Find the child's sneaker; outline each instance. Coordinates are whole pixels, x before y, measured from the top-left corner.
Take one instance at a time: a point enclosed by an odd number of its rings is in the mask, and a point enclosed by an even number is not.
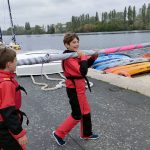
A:
[[[95,140],[99,138],[99,135],[93,134],[91,136],[87,137],[80,137],[81,139],[90,140]]]
[[[63,144],[64,146],[66,142],[61,138],[55,134],[55,131],[52,132],[54,139],[55,137],[55,142],[56,140],[57,144],[62,146]]]

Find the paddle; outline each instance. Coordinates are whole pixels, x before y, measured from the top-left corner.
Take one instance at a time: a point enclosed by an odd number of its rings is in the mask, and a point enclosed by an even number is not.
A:
[[[18,60],[17,62],[17,66],[24,65],[40,64],[45,63],[49,63],[51,61],[63,60],[68,58],[71,57],[76,57],[79,55],[75,52],[73,53],[57,54],[52,54],[52,55],[49,53],[45,54],[45,56],[37,57],[22,59]],[[91,55],[89,56],[96,54],[96,53],[99,54],[104,54],[104,53],[106,54],[113,53],[117,52],[126,51],[137,49],[146,48],[146,47],[150,47],[150,43],[142,43],[144,44],[130,45],[125,46],[110,48],[108,48],[100,50],[85,50],[83,51],[87,54],[85,55]]]

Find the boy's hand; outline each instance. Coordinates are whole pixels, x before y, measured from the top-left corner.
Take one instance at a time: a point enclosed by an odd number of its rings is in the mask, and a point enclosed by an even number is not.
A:
[[[95,53],[91,56],[98,57],[99,54],[98,53],[99,50],[97,49],[93,49],[93,50]]]
[[[24,135],[24,136],[18,139],[18,141],[20,145],[24,145],[28,143],[28,139],[26,135]]]
[[[79,50],[78,49],[77,53],[79,57],[84,56],[85,56],[85,53],[83,51]]]

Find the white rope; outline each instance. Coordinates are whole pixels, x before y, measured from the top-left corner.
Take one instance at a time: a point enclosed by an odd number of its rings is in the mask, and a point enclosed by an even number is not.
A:
[[[41,90],[42,89],[48,86],[46,83],[42,83],[36,82],[32,74],[31,76],[32,82],[37,85],[38,85],[42,86]]]
[[[58,73],[63,79],[67,79],[66,78],[61,72],[59,73]]]
[[[64,81],[66,79],[58,78],[53,78],[47,77],[49,76],[45,74],[43,75],[47,78],[45,79],[56,81]],[[58,74],[60,75],[59,72]]]
[[[48,80],[60,81],[56,86],[61,88],[61,87],[65,87],[64,81],[65,82],[65,77],[61,73],[58,73],[62,77],[61,79],[60,78],[51,78],[46,75],[46,74],[44,75],[46,77],[46,79],[48,79]],[[62,78],[63,78],[63,79]]]
[[[60,81],[56,86],[49,88],[48,89],[48,85],[49,84],[45,83],[36,82],[33,75],[31,75],[32,82],[37,85],[43,86],[41,88],[41,90],[48,91],[55,90],[63,87],[63,84],[62,84],[65,80],[64,79],[56,78],[50,78],[46,75],[44,73],[44,75],[47,80],[56,81]]]
[[[32,82],[37,85],[42,86],[41,89],[41,90],[48,91],[56,90],[63,87],[66,87],[64,83],[65,82],[65,78],[63,74],[61,73],[57,73],[63,78],[50,78],[48,75],[44,74],[43,74],[46,79],[52,81],[59,81],[57,85],[56,83],[56,86],[52,87],[48,87],[48,84],[46,83],[41,83],[43,82],[39,83],[41,82],[36,82],[33,75],[31,75]],[[93,83],[92,82],[88,82],[90,83],[90,87],[94,86],[93,85]],[[86,87],[87,88],[88,88],[87,84]]]

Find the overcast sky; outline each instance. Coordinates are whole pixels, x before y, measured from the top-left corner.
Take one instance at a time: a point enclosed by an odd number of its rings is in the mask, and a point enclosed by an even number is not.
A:
[[[109,12],[110,10],[114,9],[118,11],[123,11],[126,5],[128,7],[129,5],[134,6],[139,10],[139,9],[145,2],[147,6],[149,2],[150,4],[150,0],[10,0],[10,1],[12,12],[13,21],[15,25],[23,25],[24,27],[25,22],[30,22],[31,27],[32,26],[37,25],[47,25],[60,23],[64,23],[71,20],[71,16],[78,16],[84,13],[85,14],[89,13],[90,16],[95,15],[96,11],[100,14],[105,11]],[[0,26],[4,29],[10,26],[10,22],[8,12],[7,0],[0,0]]]

